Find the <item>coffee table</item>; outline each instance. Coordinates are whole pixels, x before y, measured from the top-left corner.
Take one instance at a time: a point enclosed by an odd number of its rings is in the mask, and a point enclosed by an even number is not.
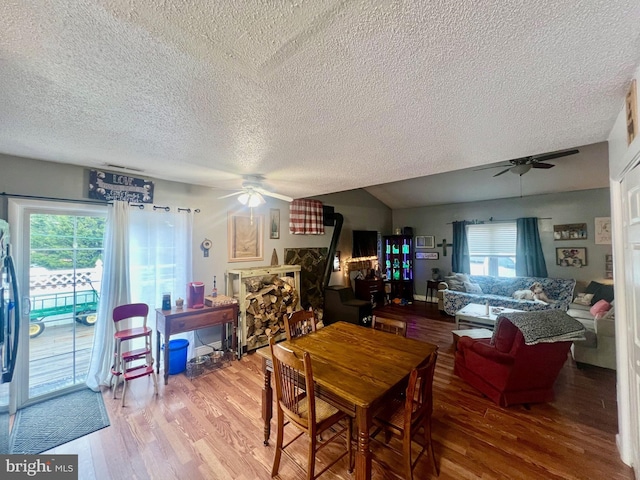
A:
[[[483,328],[479,328],[475,329],[470,329],[454,330],[452,331],[454,350],[457,350],[457,343],[460,337],[467,336],[473,339],[481,339],[490,338],[493,336],[493,332],[491,330]]]
[[[486,314],[486,305],[471,303],[466,306],[457,312],[455,316],[456,324],[456,329],[467,328],[485,328],[493,330],[498,316],[503,313],[523,312],[520,310],[501,307],[489,307],[489,315]]]

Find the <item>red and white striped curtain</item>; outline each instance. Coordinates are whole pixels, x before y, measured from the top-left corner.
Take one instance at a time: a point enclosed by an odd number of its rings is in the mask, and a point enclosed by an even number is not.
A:
[[[297,199],[290,203],[290,219],[289,226],[291,234],[316,235],[324,235],[323,210],[323,203],[317,200],[303,199]]]

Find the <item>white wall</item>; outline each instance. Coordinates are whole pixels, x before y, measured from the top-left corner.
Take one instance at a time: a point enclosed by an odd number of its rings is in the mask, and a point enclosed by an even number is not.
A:
[[[598,189],[516,198],[397,210],[393,210],[393,225],[413,227],[414,235],[435,235],[437,244],[446,238],[448,244],[452,242],[452,227],[451,222],[465,220],[503,220],[527,217],[550,218],[539,223],[541,240],[549,277],[562,278],[574,278],[579,281],[586,282],[605,278],[605,254],[612,253],[611,245],[595,245],[594,240],[594,217],[610,217],[609,188]],[[447,257],[442,255],[443,251],[441,247],[424,251],[439,251],[439,260],[415,260],[414,287],[418,295],[424,295],[426,287],[426,280],[431,278],[431,267],[438,267],[445,273],[451,271],[451,247],[447,248]],[[555,260],[556,248],[565,248],[570,246],[586,247],[588,266],[580,268],[557,266]],[[587,240],[553,241],[553,225],[586,223],[588,235]]]

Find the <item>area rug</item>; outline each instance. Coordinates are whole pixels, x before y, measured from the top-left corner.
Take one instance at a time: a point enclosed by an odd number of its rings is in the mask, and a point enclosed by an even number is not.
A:
[[[37,454],[109,426],[109,418],[101,394],[88,389],[84,389],[33,405],[17,411],[10,439],[10,453],[15,454]]]
[[[10,417],[8,413],[2,412],[0,415],[0,455],[9,454],[9,439],[7,434],[9,431],[9,425]]]

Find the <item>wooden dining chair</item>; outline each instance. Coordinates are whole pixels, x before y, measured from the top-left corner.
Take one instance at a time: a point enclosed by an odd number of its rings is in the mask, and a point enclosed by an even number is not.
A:
[[[372,328],[384,331],[405,337],[407,328],[406,322],[399,320],[374,316],[373,317],[372,324]]]
[[[312,310],[300,310],[284,316],[285,330],[287,340],[304,335],[311,332],[315,332],[317,327],[315,315]]]
[[[121,376],[123,378],[124,384],[122,396],[122,406],[124,406],[128,381],[146,376],[152,376],[156,396],[158,392],[156,373],[153,368],[154,360],[152,356],[152,341],[153,329],[147,326],[147,320],[149,309],[148,305],[143,303],[121,305],[114,308],[112,316],[115,326],[114,362],[111,371],[110,385],[115,380],[113,388],[113,398],[116,398],[116,391]],[[123,351],[123,344],[140,338],[142,345],[127,351]],[[136,318],[141,325],[133,326]]]
[[[425,450],[429,453],[435,474],[439,477],[439,468],[436,462],[431,435],[431,419],[433,408],[432,391],[435,366],[437,358],[437,350],[411,372],[405,396],[393,399],[390,405],[374,417],[373,422],[378,429],[374,432],[374,436],[384,430],[386,445],[393,435],[402,441],[402,452],[403,462],[404,476],[406,480],[413,479],[413,469]],[[422,428],[424,437],[422,448],[414,460],[411,459],[411,441]]]
[[[277,432],[276,449],[272,471],[272,477],[278,474],[281,457],[283,452],[297,465],[302,468],[289,453],[286,448],[303,435],[306,435],[308,442],[308,457],[306,475],[307,480],[314,480],[346,455],[348,455],[349,473],[353,471],[351,442],[352,430],[351,417],[323,400],[315,397],[312,363],[309,353],[305,352],[302,359],[290,350],[275,342],[275,338],[271,336],[270,341],[276,388],[277,414]],[[316,453],[331,442],[336,440],[344,433],[346,440],[346,451],[337,457],[320,472],[315,475],[315,463]],[[302,431],[284,445],[283,443],[285,419],[289,421],[285,424],[295,426]],[[346,425],[339,428],[324,442],[318,442],[318,435],[332,427],[343,419]]]

